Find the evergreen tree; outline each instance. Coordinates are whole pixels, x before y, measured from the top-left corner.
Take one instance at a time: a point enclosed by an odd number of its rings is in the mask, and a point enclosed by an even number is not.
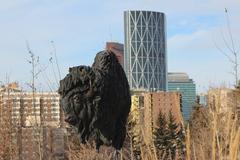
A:
[[[177,147],[178,153],[181,157],[185,157],[186,148],[185,141],[185,137],[186,139],[185,134],[184,126],[182,125],[180,125],[180,128],[178,132],[177,133]]]
[[[175,159],[176,155],[177,145],[178,133],[177,135],[178,131],[178,124],[177,124],[175,119],[171,111],[169,113],[169,121],[168,125],[169,135],[168,139],[167,152],[168,150],[167,155],[168,153],[171,157],[171,159]]]
[[[185,135],[183,126],[178,124],[175,119],[171,111],[170,111],[168,115],[168,119],[166,119],[165,115],[164,115],[160,112],[157,123],[158,128],[155,129],[154,136],[154,143],[157,150],[159,154],[158,154],[161,159],[175,159],[178,151],[178,159],[181,159],[179,158],[184,157],[185,151]],[[166,154],[164,155],[166,156],[162,157],[164,153]]]
[[[158,119],[157,124],[158,127],[155,129],[154,134],[154,143],[157,150],[165,150],[166,146],[168,142],[167,141],[168,131],[166,118],[160,111]]]
[[[180,110],[182,114],[183,112],[183,100],[182,93],[180,93]]]

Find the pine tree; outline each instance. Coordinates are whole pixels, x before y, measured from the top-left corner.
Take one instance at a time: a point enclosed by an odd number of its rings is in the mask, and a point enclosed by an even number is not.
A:
[[[178,157],[176,158],[181,159],[179,158],[184,157],[185,151],[185,137],[184,128],[183,126],[178,124],[175,119],[171,111],[170,111],[166,120],[166,116],[164,115],[160,112],[157,123],[158,128],[155,129],[154,136],[154,143],[157,150],[159,154],[158,153],[159,158],[164,159],[175,159],[178,152]],[[164,158],[163,156],[164,154]]]
[[[168,141],[169,133],[166,119],[165,115],[163,115],[160,111],[158,119],[157,124],[158,127],[155,129],[154,134],[154,144],[156,148],[158,151],[160,157],[162,157],[163,153],[166,151],[166,147],[168,143]]]
[[[169,134],[167,148],[167,152],[168,150],[167,154],[171,156],[171,159],[175,159],[176,155],[177,148],[178,130],[178,124],[177,124],[175,119],[171,111],[169,113],[169,122],[168,124]]]
[[[186,139],[185,134],[184,126],[182,125],[180,125],[180,128],[178,132],[177,133],[177,148],[179,156],[184,157],[185,157],[186,148],[185,141],[185,137]]]
[[[180,93],[180,110],[182,114],[183,112],[183,100],[182,93]]]

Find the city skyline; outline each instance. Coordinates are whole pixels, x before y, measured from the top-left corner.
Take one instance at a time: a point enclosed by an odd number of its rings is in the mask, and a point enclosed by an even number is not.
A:
[[[38,79],[38,88],[49,89],[46,85],[46,74],[53,83],[57,83],[54,76],[51,64],[49,62],[50,57],[54,58],[54,54],[49,53],[54,51],[51,41],[54,41],[62,78],[67,72],[69,67],[82,64],[89,65],[93,62],[93,58],[97,52],[104,49],[106,41],[115,41],[120,43],[124,43],[124,31],[123,12],[126,10],[148,10],[166,13],[166,20],[168,68],[168,72],[185,72],[195,81],[198,92],[205,91],[210,85],[214,85],[218,86],[225,82],[227,86],[234,84],[234,77],[228,73],[232,71],[231,65],[225,56],[215,48],[214,41],[220,46],[224,46],[221,34],[227,37],[226,20],[224,9],[228,9],[230,23],[236,46],[239,46],[239,38],[240,32],[238,28],[240,27],[239,14],[240,2],[224,0],[220,2],[215,0],[197,2],[188,0],[180,2],[176,1],[169,2],[157,1],[144,1],[118,2],[106,1],[102,2],[94,1],[89,2],[67,1],[50,1],[35,2],[27,0],[20,2],[21,1],[2,2],[0,9],[1,16],[0,17],[1,22],[0,31],[1,36],[0,41],[0,53],[1,57],[0,68],[0,81],[6,82],[5,74],[9,74],[10,81],[18,81],[24,88],[28,88],[26,84],[31,80],[31,76],[30,72],[31,68],[27,61],[30,57],[27,51],[26,42],[27,40],[31,49],[40,59],[41,68],[48,67],[44,74],[40,74]],[[41,81],[42,86],[39,85]]]

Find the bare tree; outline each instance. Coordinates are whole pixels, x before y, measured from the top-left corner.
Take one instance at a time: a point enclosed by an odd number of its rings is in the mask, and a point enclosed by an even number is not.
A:
[[[28,63],[31,64],[31,71],[32,79],[30,83],[28,84],[32,91],[32,104],[34,115],[34,123],[30,125],[33,125],[33,128],[35,133],[33,133],[38,145],[38,150],[39,160],[41,160],[43,159],[42,136],[42,130],[43,130],[41,122],[42,115],[40,110],[40,115],[37,115],[36,97],[36,86],[35,82],[38,76],[41,72],[41,71],[42,70],[38,69],[39,63],[39,57],[36,57],[36,56],[31,50],[27,41],[27,49],[30,56],[30,60],[28,60]],[[35,142],[35,139],[34,140]]]
[[[58,72],[59,80],[61,79],[61,75],[58,61],[57,56],[57,54],[56,49],[54,41],[51,41],[52,46],[54,54],[55,61]]]
[[[9,78],[10,77],[6,76],[6,84],[3,88],[3,92],[1,93],[0,94],[0,111],[1,115],[0,128],[0,159],[7,159],[11,160],[14,159],[15,156],[17,151],[17,144],[15,143],[16,135],[16,125],[12,118],[13,116],[13,99],[10,94],[10,89]]]
[[[55,82],[58,88],[59,86],[59,82],[61,79],[61,75],[58,61],[57,56],[56,48],[54,42],[55,41],[51,41],[52,52],[50,52],[51,57],[49,59],[50,64],[51,62],[52,72],[54,76]],[[57,75],[55,69],[55,67],[57,67],[58,77]],[[56,65],[54,68],[54,64]],[[53,57],[54,55],[54,59]]]
[[[239,52],[236,48],[236,44],[235,44],[234,40],[230,23],[229,16],[227,8],[225,8],[225,14],[227,26],[227,35],[230,40],[228,41],[224,35],[223,32],[221,37],[223,41],[225,46],[224,47],[228,50],[225,50],[217,45],[216,42],[214,42],[216,47],[223,55],[227,57],[228,61],[232,64],[233,68],[232,72],[230,73],[234,76],[235,86],[236,88],[239,87],[240,83],[239,82],[239,64],[238,60]]]

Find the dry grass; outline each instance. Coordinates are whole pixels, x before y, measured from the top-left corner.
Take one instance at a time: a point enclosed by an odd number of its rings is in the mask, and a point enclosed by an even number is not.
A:
[[[77,136],[73,135],[72,135],[70,140],[69,138],[68,142],[69,142],[67,146],[68,148],[68,156],[69,160],[109,160],[114,158],[115,154],[115,149],[111,147],[103,146],[100,147],[99,153],[96,151],[94,143],[89,143],[84,145],[79,143]],[[130,155],[131,155],[130,151],[125,143],[125,147],[121,150],[119,154],[119,158],[123,160],[124,159],[131,159]]]
[[[194,131],[191,134],[191,128],[187,127],[186,132],[186,156],[182,159],[191,160],[205,160],[209,159],[214,160],[235,160],[240,159],[239,155],[240,143],[240,129],[237,125],[236,119],[228,118],[225,123],[222,123],[218,116],[213,112],[212,118],[212,123],[209,125],[211,126],[209,131],[196,139]],[[95,148],[90,145],[82,146],[76,150],[70,150],[69,155],[70,160],[76,160],[80,159],[85,160],[107,160],[113,159],[113,155],[114,151],[112,148],[103,147],[99,154],[96,152]],[[148,146],[144,145],[140,147],[140,159],[147,160],[158,160],[157,156],[160,151],[158,151],[152,146]],[[135,159],[133,153],[130,148],[124,148],[124,152],[122,152],[121,156],[121,160],[126,159],[131,159],[131,160]],[[163,155],[160,159],[165,160],[172,160],[169,158],[165,157],[165,154],[160,154]],[[202,128],[199,128],[200,133]],[[229,115],[226,117],[230,117]]]
[[[227,112],[220,112],[221,104],[217,103],[213,106],[205,108],[198,108],[190,122],[186,127],[186,140],[185,138],[186,152],[185,157],[179,157],[175,159],[198,160],[240,160],[240,132],[239,121],[230,108]],[[71,160],[84,159],[88,160],[92,159],[101,160],[113,159],[113,150],[105,148],[98,154],[93,147],[86,146],[75,152],[77,153],[70,152]],[[142,135],[140,136],[143,137],[141,146],[140,147],[140,157],[137,159],[150,160],[171,160],[171,158],[165,156],[165,151],[157,151],[153,144],[151,145],[146,145],[144,138],[146,136]],[[136,159],[134,155],[133,147],[131,147],[132,142],[129,142],[129,147],[125,146],[124,151],[121,156],[121,160],[126,159]],[[163,155],[162,157],[157,157],[157,155]],[[163,152],[163,154],[158,153]]]
[[[209,118],[211,118],[211,123],[209,123],[209,129],[208,131],[205,127],[203,130],[207,132],[201,134],[201,127],[197,130],[192,129],[192,133],[190,128],[187,129],[187,139],[186,143],[187,149],[187,155],[186,159],[188,160],[192,159],[197,160],[203,160],[207,159],[216,160],[235,160],[240,159],[239,148],[240,150],[240,129],[238,125],[237,127],[237,119],[233,118],[231,113],[225,113],[228,115],[224,116],[220,116],[215,113],[217,112],[211,112]],[[198,134],[200,133],[201,135]]]
[[[199,108],[193,113],[193,117],[189,125],[190,125],[187,129],[187,159],[202,160],[208,159],[215,160],[235,160],[240,159],[240,132],[239,121],[237,118],[237,116],[232,108],[236,105],[236,101],[229,101],[229,103],[226,110],[223,109],[222,100],[220,94],[221,93],[217,93],[214,99],[214,103],[213,103],[206,108]]]

